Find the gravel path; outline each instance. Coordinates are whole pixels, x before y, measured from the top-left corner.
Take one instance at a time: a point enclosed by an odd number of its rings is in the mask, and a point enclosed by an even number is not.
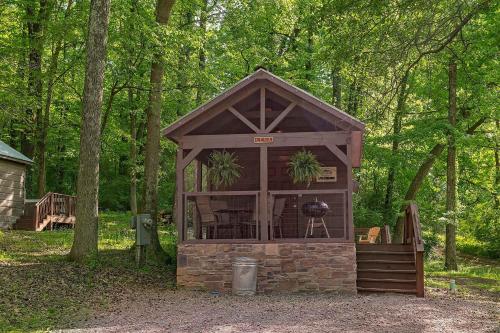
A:
[[[78,329],[65,330],[65,332],[298,332],[474,332],[499,332],[499,303],[492,300],[470,300],[457,298],[444,294],[429,295],[424,299],[403,295],[361,295],[357,296],[337,295],[284,295],[258,296],[247,298],[228,296],[212,296],[208,294],[183,291],[163,291],[165,292],[127,296],[123,301],[117,301],[111,309],[80,325]]]

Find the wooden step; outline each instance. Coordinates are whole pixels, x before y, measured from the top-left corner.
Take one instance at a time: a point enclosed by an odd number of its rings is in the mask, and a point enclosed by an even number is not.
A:
[[[356,244],[356,247],[357,251],[380,251],[401,252],[413,252],[413,248],[412,245],[394,244]]]
[[[384,260],[407,261],[414,261],[414,252],[392,251],[357,251],[356,256],[357,260]]]
[[[358,269],[374,269],[397,270],[408,270],[415,269],[415,262],[412,260],[389,260],[381,259],[383,260],[375,259],[361,259],[357,261]]]
[[[416,279],[403,279],[385,278],[358,278],[357,281],[364,282],[371,282],[390,283],[416,283]]]
[[[386,279],[358,279],[356,283],[358,287],[365,288],[378,288],[387,289],[416,290],[416,280],[408,280]]]
[[[363,288],[374,288],[391,289],[412,290],[416,290],[416,279],[402,279],[386,278],[382,279],[378,278],[358,278],[356,282],[358,287]]]
[[[386,269],[358,269],[357,274],[358,278],[377,278],[381,279],[388,278],[414,279],[416,275],[416,269],[403,269],[405,270],[398,269],[394,269],[390,270]]]
[[[416,289],[394,289],[376,288],[372,288],[358,287],[357,290],[361,292],[373,292],[378,293],[376,292],[393,293],[399,293],[412,294],[416,294]]]

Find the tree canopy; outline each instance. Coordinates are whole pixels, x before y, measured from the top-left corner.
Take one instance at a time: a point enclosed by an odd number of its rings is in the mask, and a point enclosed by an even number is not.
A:
[[[408,200],[416,200],[420,208],[421,220],[429,243],[444,231],[446,223],[458,223],[458,236],[471,236],[498,254],[498,240],[500,236],[500,182],[499,65],[498,61],[500,21],[497,2],[452,0],[429,1],[261,0],[179,0],[175,3],[167,27],[157,20],[155,1],[114,0],[111,5],[101,121],[99,208],[106,210],[129,210],[131,206],[131,171],[141,189],[144,181],[148,106],[151,87],[151,63],[159,58],[164,71],[161,89],[161,125],[166,126],[261,66],[363,121],[367,124],[362,167],[354,174],[361,186],[355,200],[355,224],[360,225],[395,225],[401,206]],[[58,0],[14,0],[0,3],[0,138],[36,161],[27,180],[28,198],[34,198],[46,191],[76,194],[85,67],[85,52],[90,1]],[[159,209],[168,212],[174,208],[175,145],[162,140],[159,176]],[[454,212],[446,211],[446,144],[448,135],[453,135],[457,157],[457,204]],[[448,68],[451,60],[457,64],[457,126],[450,126],[448,119]],[[143,193],[137,189],[139,206],[143,206]],[[131,158],[131,145],[137,151]]]

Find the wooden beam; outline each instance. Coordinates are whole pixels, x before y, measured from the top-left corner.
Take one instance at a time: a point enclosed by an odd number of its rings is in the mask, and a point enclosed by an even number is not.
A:
[[[174,126],[164,129],[163,135],[171,135],[176,140],[185,135],[196,128],[224,111],[229,107],[250,96],[259,90],[259,86],[253,85],[243,90],[238,92],[231,96],[225,94],[220,95],[228,98],[223,100],[218,104],[206,109],[199,116],[194,118],[190,117],[191,113],[178,121],[175,125],[175,130],[173,130]]]
[[[197,193],[202,191],[202,164],[200,160],[196,160],[195,163],[194,183],[195,185],[194,189]],[[197,209],[195,207],[193,210],[193,226],[195,237],[195,239],[201,239],[202,237],[202,232]],[[185,201],[185,202],[187,206],[187,201]]]
[[[202,148],[200,147],[193,147],[193,148],[188,154],[185,158],[182,159],[181,166],[182,170],[184,170],[191,161],[201,152]]]
[[[342,118],[343,114],[334,114],[321,108],[316,105],[311,103],[307,100],[303,99],[284,89],[268,82],[263,86],[267,89],[275,93],[292,102],[296,102],[297,105],[328,122],[344,130],[349,130],[352,126]]]
[[[295,103],[297,102],[292,102],[278,115],[270,125],[266,128],[265,132],[268,133],[272,131],[286,116],[290,113],[297,104]]]
[[[245,117],[233,107],[231,106],[227,109],[246,125],[255,132],[258,133],[260,132],[259,128],[256,127],[249,119]]]
[[[337,145],[331,144],[326,144],[325,146],[337,157],[341,160],[343,164],[347,166],[348,164],[347,159],[347,155],[338,148]]]
[[[362,147],[362,132],[360,131],[354,131],[351,133],[352,153],[351,159],[352,161],[352,167],[357,168],[361,167]]]
[[[281,79],[274,77],[268,77],[266,84],[266,88],[270,90],[276,89],[282,97],[289,98],[285,96],[293,96],[294,98],[298,98],[306,102],[310,105],[331,115],[334,115],[350,128],[350,127],[354,127],[358,129],[364,129],[364,124],[360,121],[352,117],[348,114],[333,106],[329,105],[303,90],[288,84]]]
[[[184,149],[190,149],[199,148],[203,149],[228,148],[250,148],[264,146],[284,147],[297,146],[314,146],[339,145],[345,145],[350,137],[350,132],[340,131],[335,132],[309,132],[287,133],[257,134],[242,134],[220,135],[191,135],[180,138],[179,145]],[[255,137],[272,137],[272,142],[262,143],[257,144],[253,142]]]
[[[183,149],[179,148],[177,151],[176,164],[176,184],[175,207],[175,216],[178,235],[178,241],[179,243],[185,240],[183,231],[184,229],[184,224],[183,217],[184,213],[183,202],[183,196],[182,194],[184,190],[184,171],[182,167],[183,155]]]
[[[269,240],[268,229],[268,160],[267,162],[268,154],[268,150],[266,146],[262,146],[260,149],[260,184],[259,207],[259,222],[261,233],[261,240],[265,241]]]
[[[351,158],[352,152],[352,148],[351,144],[347,144],[347,163],[346,167],[347,177],[347,184],[348,188],[347,197],[347,219],[346,240],[354,242],[354,232],[353,211],[353,205],[352,201],[353,197],[353,188],[352,169]]]
[[[265,88],[261,87],[260,90],[260,127],[261,131],[265,131],[265,92]]]

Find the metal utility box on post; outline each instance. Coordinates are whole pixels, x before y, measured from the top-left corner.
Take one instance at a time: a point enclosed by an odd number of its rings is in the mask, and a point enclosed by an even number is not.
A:
[[[131,228],[136,230],[135,245],[136,243],[136,263],[141,266],[145,260],[145,247],[151,243],[151,232],[152,220],[150,214],[140,214],[131,218]]]

